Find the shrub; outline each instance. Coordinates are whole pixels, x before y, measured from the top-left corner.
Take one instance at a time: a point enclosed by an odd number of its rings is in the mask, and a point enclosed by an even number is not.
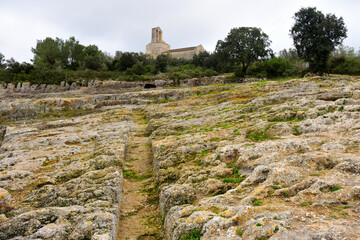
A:
[[[331,58],[329,62],[329,71],[332,73],[339,74],[358,75],[360,74],[360,59],[357,57],[339,57],[335,58]]]
[[[263,77],[266,76],[267,78],[282,77],[290,76],[296,74],[296,69],[295,65],[288,60],[284,59],[280,57],[276,57],[268,60],[258,62],[249,67],[249,74],[259,77]]]

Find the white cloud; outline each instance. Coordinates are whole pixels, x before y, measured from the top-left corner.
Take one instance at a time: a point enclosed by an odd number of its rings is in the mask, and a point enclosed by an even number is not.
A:
[[[360,2],[353,0],[345,0],[341,1],[333,0],[255,0],[251,1],[237,0],[185,0],[181,1],[169,0],[134,0],[130,1],[120,0],[75,0],[31,0],[2,0],[0,12],[0,51],[8,58],[13,57],[19,61],[28,61],[32,58],[31,47],[35,47],[36,40],[48,37],[58,37],[66,39],[74,35],[83,45],[96,44],[101,50],[114,54],[115,50],[145,52],[145,45],[150,41],[151,27],[160,26],[164,32],[164,39],[174,48],[203,44],[208,51],[213,51],[218,40],[224,39],[231,28],[245,26],[260,27],[267,34],[272,41],[272,47],[275,52],[292,46],[292,41],[289,36],[289,30],[293,23],[292,15],[302,7],[315,6],[324,13],[335,13],[338,17],[342,15],[349,30],[345,44],[359,49],[360,29],[356,26],[360,19],[357,11],[360,7]]]

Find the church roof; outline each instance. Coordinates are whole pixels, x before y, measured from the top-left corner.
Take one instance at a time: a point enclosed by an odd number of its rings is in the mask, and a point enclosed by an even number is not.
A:
[[[196,46],[194,47],[189,47],[185,48],[173,49],[164,51],[163,53],[179,52],[188,51],[195,50],[197,48]]]

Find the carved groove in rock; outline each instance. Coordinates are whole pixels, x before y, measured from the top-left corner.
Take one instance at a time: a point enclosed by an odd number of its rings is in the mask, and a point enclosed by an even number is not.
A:
[[[147,135],[147,126],[144,114],[139,109],[132,112],[135,125],[126,147],[124,167],[124,175],[122,200],[120,206],[120,218],[117,239],[121,240],[132,239],[152,240],[163,239],[162,226],[162,220],[159,213],[157,188],[153,178],[152,155],[149,139]]]

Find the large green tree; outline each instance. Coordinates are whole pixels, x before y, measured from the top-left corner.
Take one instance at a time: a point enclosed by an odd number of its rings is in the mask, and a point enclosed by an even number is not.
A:
[[[327,71],[327,63],[330,53],[335,50],[335,47],[342,43],[342,42],[347,36],[347,28],[342,17],[338,18],[333,14],[327,14],[326,16],[315,8],[302,8],[294,15],[295,23],[291,29],[290,34],[292,37],[299,56],[310,64],[310,71],[322,74]]]
[[[32,49],[34,56],[33,63],[34,61],[34,66],[38,69],[63,69],[80,70],[87,69],[96,70],[107,69],[106,63],[107,57],[102,51],[100,51],[96,45],[82,46],[74,37],[70,37],[69,39],[65,41],[59,38],[53,39],[49,37],[43,40],[38,40],[36,47]]]
[[[84,58],[85,66],[87,69],[96,70],[101,70],[102,66],[102,65],[104,62],[104,54],[100,51],[96,45],[89,45],[84,48]]]
[[[53,39],[49,37],[45,38],[47,39],[42,40],[38,40],[35,48],[32,48],[32,52],[34,53],[34,60],[33,58],[34,66],[37,68],[51,69],[62,68],[65,61],[66,62],[67,55],[62,51],[63,42],[60,38]]]
[[[221,60],[228,62],[231,66],[236,67],[240,66],[243,74],[246,74],[248,67],[253,63],[260,59],[266,58],[268,56],[272,53],[271,49],[269,47],[271,42],[269,39],[268,35],[262,32],[261,28],[249,27],[232,28],[224,41],[220,40],[217,43],[216,48],[216,52]]]
[[[78,40],[75,39],[75,37],[70,37],[63,45],[64,47],[63,52],[65,53],[66,57],[66,64],[65,62],[66,67],[72,70],[76,70],[82,67],[84,60],[85,56],[84,50],[85,46],[81,45]]]

